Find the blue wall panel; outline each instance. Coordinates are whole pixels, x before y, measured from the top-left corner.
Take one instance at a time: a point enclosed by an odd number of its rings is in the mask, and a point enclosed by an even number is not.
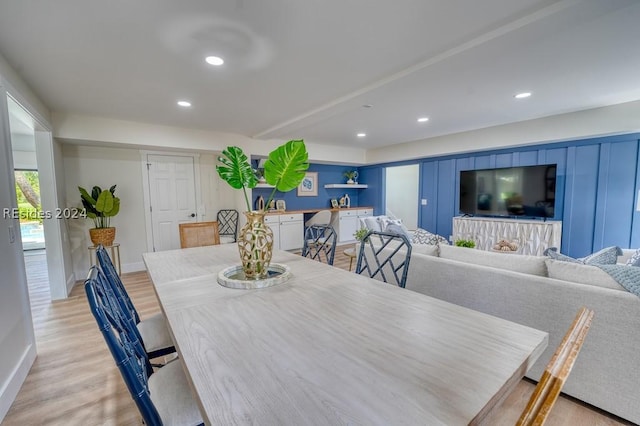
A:
[[[447,160],[438,160],[437,183],[436,233],[448,239],[452,232],[452,219],[456,214],[454,209],[456,204],[455,193],[456,171],[454,158]]]
[[[533,151],[526,151],[514,153],[514,157],[513,166],[527,166],[541,164],[538,162],[539,154],[538,150]]]
[[[495,156],[495,165],[494,167],[498,168],[511,167],[513,164],[513,154],[511,153],[502,153],[504,154],[499,154]]]
[[[594,229],[594,249],[615,245],[629,246],[631,234],[634,206],[637,150],[638,146],[637,141],[629,141],[614,143],[605,143],[601,144],[596,211],[596,219]]]
[[[595,220],[595,205],[597,197],[597,180],[599,156],[599,145],[594,145],[571,147],[567,148],[566,178],[564,199],[557,194],[557,201],[563,201],[564,206],[562,236],[563,244],[562,251],[575,257],[583,256],[590,253],[593,245],[593,232]]]
[[[369,188],[360,190],[359,201],[359,206],[370,206],[374,207],[374,215],[380,215],[384,213],[384,208],[385,202],[384,198],[385,190],[383,183],[383,178],[384,168],[380,167],[364,167],[359,169],[359,182],[367,184]]]
[[[495,167],[495,158],[492,162],[492,156],[490,155],[477,155],[474,159],[475,167],[473,168],[478,169],[483,169]]]
[[[420,198],[428,200],[426,206],[420,205],[419,220],[418,226],[432,233],[436,233],[437,227],[437,219],[436,215],[438,203],[437,197],[438,167],[438,161],[429,161],[421,163],[421,183],[420,181],[421,194]]]

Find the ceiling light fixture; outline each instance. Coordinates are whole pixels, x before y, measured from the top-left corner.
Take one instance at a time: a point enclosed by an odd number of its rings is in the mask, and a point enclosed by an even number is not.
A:
[[[187,107],[191,107],[191,103],[188,101],[180,100],[182,101],[178,101],[177,103],[179,106],[187,108]]]
[[[517,99],[522,99],[530,97],[532,94],[529,92],[521,92],[523,93],[519,93],[514,96]]]
[[[358,132],[357,137],[362,138],[366,137],[366,133],[359,133]]]
[[[208,64],[216,66],[220,66],[220,65],[224,64],[224,60],[222,58],[215,56],[209,56],[205,58],[205,60]]]
[[[427,117],[421,117],[416,120],[421,123],[429,121],[429,118]]]

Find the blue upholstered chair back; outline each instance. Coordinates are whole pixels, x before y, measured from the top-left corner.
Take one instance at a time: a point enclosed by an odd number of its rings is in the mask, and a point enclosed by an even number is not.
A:
[[[397,285],[403,288],[405,287],[411,255],[412,246],[408,239],[403,235],[384,232],[373,231],[369,231],[363,239],[360,246],[356,268],[356,273],[361,274],[384,281],[384,282]]]
[[[100,268],[112,286],[115,294],[124,306],[125,306],[130,318],[134,325],[139,323],[140,319],[138,313],[133,304],[106,250],[101,244],[96,249],[96,255]]]
[[[125,315],[122,311],[121,306],[112,293],[110,285],[106,282],[106,278],[95,265],[90,271],[89,276],[85,282],[85,290],[91,311],[128,388],[130,393],[140,412],[146,425],[162,425],[161,419],[149,395],[148,382],[149,375],[153,373],[149,360],[136,334],[132,333],[126,322]]]
[[[310,258],[321,262],[325,262],[330,265],[333,265],[337,240],[337,235],[333,227],[327,224],[315,224],[306,227],[303,247],[302,256]]]

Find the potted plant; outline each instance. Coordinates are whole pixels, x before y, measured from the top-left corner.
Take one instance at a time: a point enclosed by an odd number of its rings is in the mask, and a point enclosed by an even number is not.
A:
[[[475,248],[476,243],[475,242],[474,240],[468,239],[459,239],[455,241],[455,246],[462,247],[471,248]]]
[[[368,228],[364,227],[361,228],[355,231],[354,236],[357,241],[363,241],[364,237],[368,234],[369,230]]]
[[[357,183],[357,179],[359,175],[357,171],[355,170],[351,171],[348,171],[344,173],[344,176],[348,179],[346,183],[349,184],[353,184]]]
[[[247,209],[244,213],[248,221],[239,232],[238,245],[242,266],[246,279],[262,279],[267,276],[269,264],[271,260],[273,244],[273,234],[270,228],[264,223],[264,215],[274,196],[276,191],[287,192],[297,188],[302,181],[309,166],[308,159],[308,154],[303,140],[291,140],[271,151],[264,165],[264,177],[268,184],[275,186],[262,210],[252,210],[246,190],[257,186],[258,180],[246,154],[237,146],[227,147],[217,159],[221,164],[215,167],[219,176],[233,188],[243,190]]]
[[[94,245],[101,244],[105,246],[111,246],[115,240],[116,228],[110,226],[110,219],[119,213],[120,205],[120,199],[114,195],[116,184],[107,189],[103,190],[98,186],[93,187],[90,195],[86,189],[79,186],[78,188],[80,192],[82,204],[86,212],[86,216],[92,219],[94,223],[94,227],[89,230],[91,240]]]

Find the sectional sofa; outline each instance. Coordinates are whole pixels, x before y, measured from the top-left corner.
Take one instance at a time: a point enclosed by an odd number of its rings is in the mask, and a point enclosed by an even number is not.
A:
[[[549,333],[549,347],[527,374],[532,380],[538,380],[550,358],[580,307],[586,306],[596,311],[593,324],[572,372],[563,389],[564,393],[635,423],[640,423],[640,298],[626,290],[600,269],[594,266],[562,262],[544,257],[499,253],[444,245],[438,246],[414,245],[406,285],[407,289],[532,327]]]

